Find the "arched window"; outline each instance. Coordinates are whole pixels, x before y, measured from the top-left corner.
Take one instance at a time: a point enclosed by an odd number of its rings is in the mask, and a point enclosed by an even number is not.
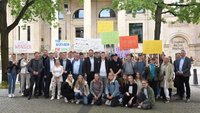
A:
[[[116,17],[116,16],[115,12],[111,9],[109,8],[105,8],[107,9],[102,9],[99,14],[99,18],[111,18]]]
[[[78,11],[77,9],[73,15],[73,18],[76,19],[83,19],[84,17],[84,10],[82,9],[78,9]]]

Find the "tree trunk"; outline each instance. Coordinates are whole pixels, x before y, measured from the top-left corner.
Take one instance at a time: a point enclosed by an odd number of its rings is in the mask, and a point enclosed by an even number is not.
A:
[[[0,27],[1,43],[1,55],[2,71],[2,81],[7,81],[6,70],[7,70],[8,62],[8,35],[9,31],[7,29],[7,0],[0,0]]]
[[[7,31],[2,31],[1,36],[1,57],[2,61],[1,59],[2,65],[2,81],[7,81],[6,71],[7,69],[9,59],[8,61],[8,55],[9,51],[7,50],[9,50],[8,45],[8,35]]]
[[[155,13],[155,27],[154,36],[154,40],[160,40],[161,29],[162,17],[162,9],[163,11],[162,7],[161,7],[158,5],[157,5]]]

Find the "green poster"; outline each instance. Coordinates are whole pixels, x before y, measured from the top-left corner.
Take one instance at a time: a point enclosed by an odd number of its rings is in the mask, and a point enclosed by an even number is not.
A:
[[[102,34],[101,32],[102,44],[106,45],[104,44],[118,44],[119,42],[119,36],[118,32],[103,32]]]

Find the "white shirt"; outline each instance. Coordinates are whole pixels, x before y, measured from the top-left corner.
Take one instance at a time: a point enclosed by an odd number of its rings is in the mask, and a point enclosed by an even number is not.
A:
[[[89,57],[91,65],[91,70],[89,71],[94,72],[94,57]]]
[[[180,59],[179,70],[180,71],[182,72],[184,70],[182,70],[185,58],[186,57]]]
[[[80,62],[80,60],[76,61],[76,59],[73,65],[73,73],[75,74],[79,74]]]
[[[50,71],[51,73],[55,64],[54,59],[50,59]]]
[[[65,70],[66,69],[67,59],[63,59],[63,69]]]
[[[28,71],[27,67],[26,67],[28,63],[27,62],[25,59],[22,59],[20,63],[21,68],[22,67],[20,72],[23,74],[29,73],[28,72]],[[24,66],[25,66],[25,67],[24,68]]]
[[[75,58],[69,58],[67,59],[71,61],[71,64],[74,59]]]
[[[144,88],[144,93],[146,97],[147,99],[148,97],[148,95],[147,90],[148,89]]]
[[[105,60],[103,60],[101,61],[100,72],[100,76],[107,76],[106,69]]]
[[[59,77],[60,81],[63,81],[62,76],[63,70],[63,66],[59,66],[59,67],[54,66],[52,71],[53,73],[53,80],[55,77]]]

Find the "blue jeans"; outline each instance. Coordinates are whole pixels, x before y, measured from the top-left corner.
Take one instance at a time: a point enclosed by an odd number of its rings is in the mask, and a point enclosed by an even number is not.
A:
[[[7,73],[8,79],[8,86],[9,84],[8,91],[9,94],[14,94],[15,90],[16,76],[17,76],[16,73]]]
[[[80,93],[75,92],[77,93],[75,93],[75,98],[78,99],[83,99],[83,104],[86,105],[88,104],[88,99],[86,95],[82,95],[81,97]]]

